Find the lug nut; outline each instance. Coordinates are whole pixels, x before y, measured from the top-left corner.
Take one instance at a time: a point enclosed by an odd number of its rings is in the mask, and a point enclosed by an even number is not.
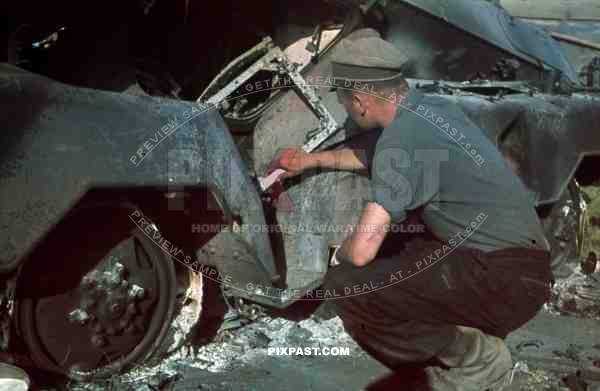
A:
[[[145,292],[144,288],[136,284],[133,284],[129,290],[129,294],[130,298],[134,299],[141,300],[145,297],[146,292]]]
[[[130,324],[126,327],[125,332],[126,334],[132,335],[136,334],[136,328],[134,324]]]
[[[115,274],[119,275],[121,279],[125,277],[126,271],[126,267],[122,264],[118,262],[114,264],[114,270]]]
[[[92,298],[87,298],[87,297],[83,299],[80,304],[83,309],[86,310],[86,311],[91,309],[96,304],[94,299]]]
[[[137,309],[135,304],[133,303],[132,303],[127,306],[126,314],[130,316],[133,316],[137,314]]]
[[[130,321],[126,319],[121,319],[119,322],[119,328],[122,330],[126,330],[128,328]]]
[[[89,290],[95,287],[95,282],[93,278],[89,276],[84,276],[81,282],[82,289]]]
[[[85,325],[85,324],[89,319],[90,318],[89,314],[85,311],[80,309],[77,309],[68,314],[68,320],[72,323],[77,323],[81,325]]]
[[[92,331],[97,334],[101,334],[104,330],[102,324],[98,322],[94,322],[92,326]]]
[[[99,335],[93,335],[91,339],[91,342],[93,346],[97,348],[101,348],[105,346],[106,344],[106,340],[103,336]]]
[[[108,285],[112,288],[114,289],[120,286],[121,282],[121,278],[117,275],[111,275],[107,280]]]
[[[136,330],[140,332],[144,332],[145,330],[145,323],[143,321],[140,321],[136,322]]]
[[[113,315],[119,315],[122,311],[123,310],[122,306],[118,303],[115,303],[111,305],[110,310]]]

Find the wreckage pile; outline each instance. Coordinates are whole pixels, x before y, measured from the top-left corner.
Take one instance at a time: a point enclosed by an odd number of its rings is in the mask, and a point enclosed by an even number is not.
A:
[[[549,311],[563,314],[595,319],[600,320],[600,272],[596,272],[589,274],[585,273],[580,269],[574,271],[572,275],[567,278],[563,279],[557,281],[553,288],[553,297],[546,307]]]

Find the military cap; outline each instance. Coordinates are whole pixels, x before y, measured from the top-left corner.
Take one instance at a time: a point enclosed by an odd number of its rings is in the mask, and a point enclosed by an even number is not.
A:
[[[378,37],[371,36],[353,40],[345,39],[341,40],[336,48],[332,58],[332,78],[340,80],[346,80],[354,82],[374,82],[390,80],[404,75],[405,68],[408,63],[408,59],[403,53],[390,43]]]

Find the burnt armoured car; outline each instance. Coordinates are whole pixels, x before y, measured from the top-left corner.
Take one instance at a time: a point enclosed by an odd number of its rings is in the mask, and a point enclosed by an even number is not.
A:
[[[379,34],[413,57],[411,87],[457,104],[494,142],[531,191],[552,246],[553,266],[558,277],[581,253],[586,204],[577,186],[598,180],[594,168],[600,152],[600,102],[596,50],[590,47],[568,47],[553,38],[549,29],[511,16],[497,1],[464,0],[448,3],[425,0],[323,2],[307,15],[299,6],[270,4],[282,18],[279,22],[257,18],[255,29],[271,33],[249,45],[245,27],[232,31],[229,49],[204,48],[202,68],[191,66],[197,51],[175,63],[159,55],[116,65],[117,50],[113,48],[109,75],[97,76],[102,64],[95,63],[89,81],[71,72],[73,51],[97,33],[75,22],[65,27],[21,28],[10,34],[7,61],[0,69],[0,113],[5,130],[2,144],[0,266],[2,277],[1,348],[29,365],[79,380],[107,377],[175,350],[204,326],[218,297],[235,298],[284,309],[317,289],[327,273],[330,248],[343,240],[344,231],[318,229],[324,225],[343,226],[356,224],[370,179],[359,173],[315,171],[283,183],[285,192],[266,191],[264,174],[279,147],[303,146],[306,151],[347,146],[371,148],[377,133],[361,133],[351,125],[327,84],[331,56],[341,38]],[[157,1],[132,11],[139,29],[164,15],[170,5]],[[185,8],[183,35],[207,27],[194,24],[195,9]],[[152,41],[160,50],[168,47],[181,36]],[[134,33],[126,35],[132,44],[140,38]],[[77,33],[62,39],[72,28]]]

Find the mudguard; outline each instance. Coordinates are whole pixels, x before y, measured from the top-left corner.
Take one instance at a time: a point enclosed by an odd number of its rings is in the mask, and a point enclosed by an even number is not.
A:
[[[263,225],[265,221],[260,198],[228,130],[217,111],[194,103],[148,97],[140,97],[68,86],[5,64],[0,64],[0,122],[3,128],[3,140],[0,146],[0,271],[9,272],[15,269],[24,258],[81,198],[100,189],[112,189],[111,193],[120,199],[128,195],[141,200],[140,192],[144,189],[164,197],[184,190],[197,191],[216,202],[209,203],[227,215],[230,211],[245,223]],[[252,256],[270,278],[275,274],[274,260],[267,233],[259,230],[248,230],[239,234],[250,250]],[[169,205],[179,211],[183,205]],[[199,218],[208,217],[200,209]],[[90,222],[90,235],[93,235],[93,222]],[[197,225],[214,221],[196,221]],[[183,229],[194,231],[194,226]]]

